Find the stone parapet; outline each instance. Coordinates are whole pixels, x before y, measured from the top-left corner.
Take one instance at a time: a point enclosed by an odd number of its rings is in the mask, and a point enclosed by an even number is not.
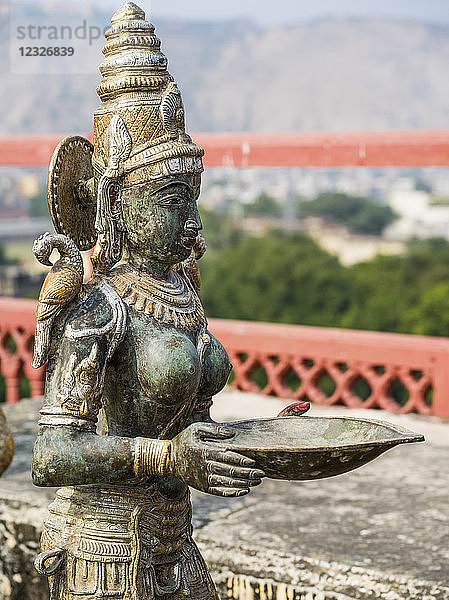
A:
[[[446,600],[449,596],[449,579],[447,537],[449,518],[447,461],[449,442],[449,424],[433,417],[383,414],[378,411],[350,411],[344,408],[311,408],[311,414],[343,414],[388,420],[425,434],[426,444],[396,448],[367,466],[348,474],[325,480],[300,483],[268,480],[246,497],[239,499],[217,498],[198,493],[193,493],[195,537],[210,566],[222,596],[243,600],[428,600]],[[24,401],[6,408],[7,417],[16,438],[18,453],[12,465],[0,482],[0,600],[46,600],[46,583],[33,572],[32,562],[38,548],[38,537],[47,506],[53,495],[54,490],[33,488],[27,473],[39,401]],[[275,415],[285,403],[279,400],[227,390],[216,398],[214,418],[224,420]]]

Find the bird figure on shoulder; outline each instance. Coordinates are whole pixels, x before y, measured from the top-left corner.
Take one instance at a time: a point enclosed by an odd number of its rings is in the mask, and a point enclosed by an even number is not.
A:
[[[80,292],[83,280],[84,270],[81,253],[73,241],[65,235],[46,233],[36,239],[33,245],[33,253],[41,264],[52,267],[45,279],[40,294],[36,314],[36,329],[33,361],[32,366],[37,369],[46,362],[49,350],[51,329],[55,318],[67,304],[73,300]],[[59,252],[60,258],[53,264],[49,257],[55,248]]]

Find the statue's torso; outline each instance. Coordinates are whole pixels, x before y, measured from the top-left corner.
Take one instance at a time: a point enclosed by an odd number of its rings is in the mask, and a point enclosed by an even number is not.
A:
[[[227,353],[219,341],[209,333],[207,346],[200,356],[198,350],[198,332],[182,330],[171,325],[158,323],[152,317],[129,308],[126,335],[111,361],[106,376],[103,405],[108,435],[159,437],[170,421],[182,410],[186,414],[185,406],[210,397],[217,393],[224,387],[230,371],[230,363]],[[170,437],[182,429],[184,424],[181,419],[170,433]]]

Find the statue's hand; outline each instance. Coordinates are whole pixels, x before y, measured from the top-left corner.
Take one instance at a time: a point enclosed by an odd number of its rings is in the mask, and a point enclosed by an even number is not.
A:
[[[171,450],[170,469],[171,473],[189,485],[201,491],[216,495],[230,497],[241,496],[249,493],[251,487],[259,485],[265,475],[263,471],[254,468],[255,464],[253,460],[231,451],[217,441],[232,438],[235,432],[225,426],[214,423],[193,423],[174,438],[171,442]]]

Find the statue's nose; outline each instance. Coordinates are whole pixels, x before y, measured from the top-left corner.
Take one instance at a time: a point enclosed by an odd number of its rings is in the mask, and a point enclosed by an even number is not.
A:
[[[190,237],[196,237],[198,233],[198,231],[202,229],[202,224],[200,220],[196,221],[192,219],[190,219],[186,221],[184,229],[185,229],[186,234]]]

